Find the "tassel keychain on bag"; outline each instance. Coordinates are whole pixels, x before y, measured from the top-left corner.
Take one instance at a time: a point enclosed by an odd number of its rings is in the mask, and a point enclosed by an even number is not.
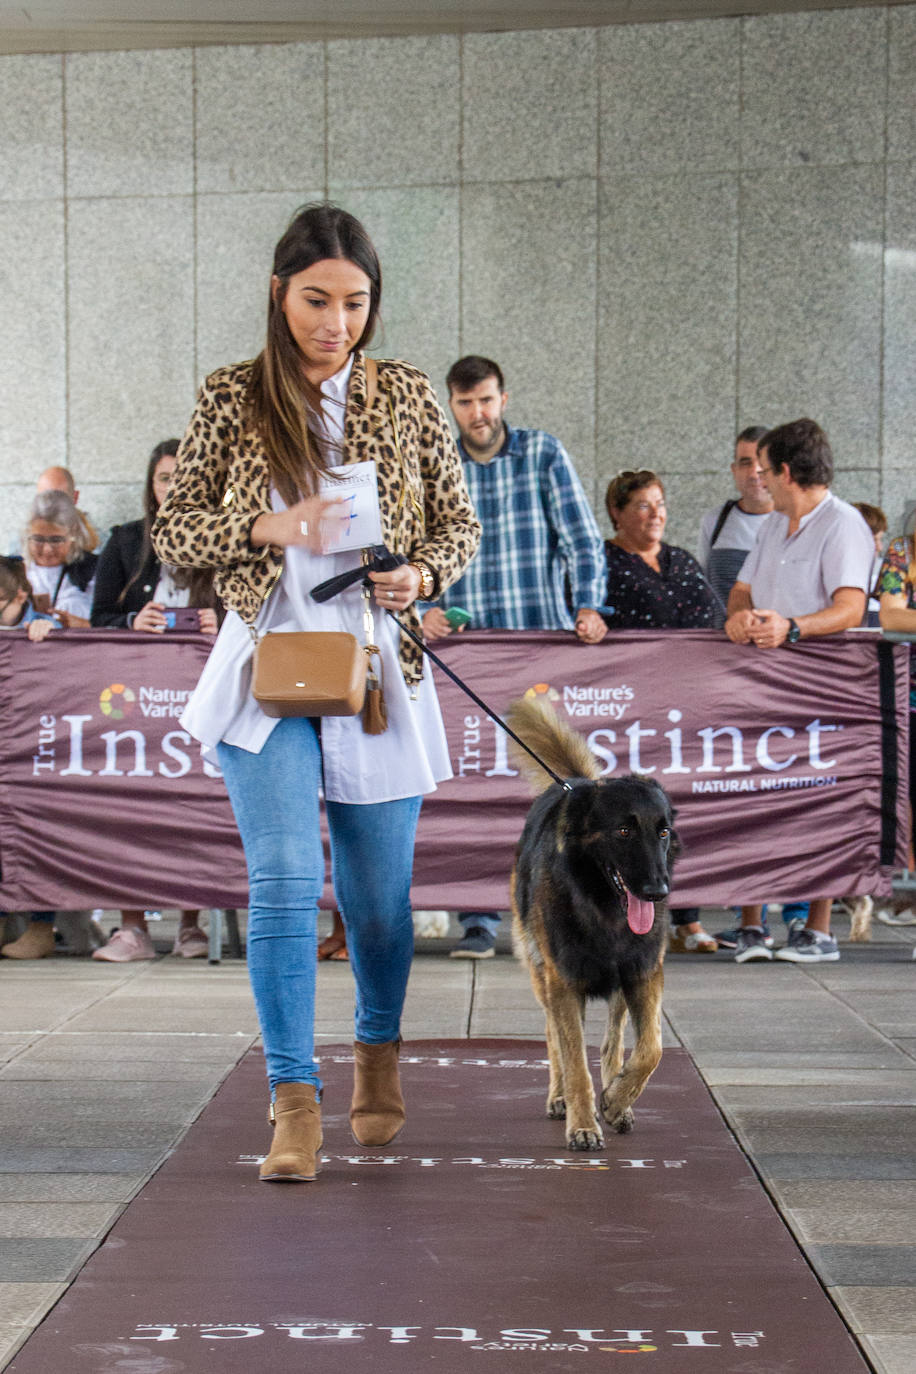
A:
[[[364,647],[368,662],[365,696],[362,712],[363,729],[366,734],[377,735],[385,732],[388,727],[387,712],[383,689],[383,668],[379,646],[375,642],[374,619],[372,613],[369,587],[364,583],[362,590],[364,606],[364,624],[366,640]]]

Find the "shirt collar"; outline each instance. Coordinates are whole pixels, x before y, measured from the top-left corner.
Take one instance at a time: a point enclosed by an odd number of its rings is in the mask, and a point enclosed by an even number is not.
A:
[[[334,400],[345,403],[354,360],[354,355],[352,351],[348,356],[346,363],[337,373],[321,382],[320,389],[322,394]]]
[[[825,496],[808,512],[799,519],[799,529],[803,528],[819,511],[826,508],[834,499],[832,492],[828,490]]]

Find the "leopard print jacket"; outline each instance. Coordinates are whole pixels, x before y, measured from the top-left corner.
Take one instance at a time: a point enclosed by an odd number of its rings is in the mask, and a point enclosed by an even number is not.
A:
[[[251,547],[248,533],[259,514],[272,512],[268,460],[259,436],[244,423],[244,402],[251,369],[251,362],[221,368],[206,379],[180,449],[169,492],[159,509],[151,535],[158,558],[172,565],[215,568],[215,590],[225,606],[251,625],[282,573],[283,550],[273,546]],[[384,541],[390,549],[427,564],[435,576],[435,596],[459,577],[476,551],[481,529],[469,499],[459,457],[444,415],[426,375],[405,362],[378,360],[378,392],[368,409],[366,371],[362,353],[356,353],[351,374],[345,421],[345,462],[375,461]],[[400,661],[406,683],[412,687],[422,678],[422,653],[406,636],[401,636]],[[412,604],[402,617],[420,634],[419,614]],[[389,398],[395,415],[401,460],[391,424]]]

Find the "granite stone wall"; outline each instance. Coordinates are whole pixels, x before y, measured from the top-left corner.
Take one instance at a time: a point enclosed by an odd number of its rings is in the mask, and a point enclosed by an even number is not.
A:
[[[598,507],[608,478],[622,466],[651,465],[669,480],[669,537],[692,547],[701,511],[728,495],[727,465],[736,428],[811,414],[828,428],[838,462],[840,495],[881,502],[895,525],[916,488],[912,442],[916,419],[916,5],[655,25],[262,46],[0,57],[0,548],[15,538],[38,472],[53,461],[73,468],[85,507],[101,526],[136,517],[145,458],[156,440],[183,431],[200,378],[218,364],[253,355],[261,344],[271,250],[292,211],[305,200],[328,195],[363,217],[381,250],[386,286],[378,354],[405,357],[428,370],[444,398],[444,371],[461,352],[491,353],[507,372],[511,419],[557,432],[572,453]]]

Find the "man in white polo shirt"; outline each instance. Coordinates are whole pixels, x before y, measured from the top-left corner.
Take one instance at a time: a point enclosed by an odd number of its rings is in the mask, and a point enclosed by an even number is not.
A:
[[[787,651],[800,640],[838,633],[863,623],[874,551],[872,536],[859,511],[830,492],[834,463],[826,434],[813,420],[800,419],[767,432],[758,443],[764,478],[775,507],[743,565],[729,597],[725,632],[734,643]],[[839,960],[839,949],[830,932],[831,897],[812,900],[806,924],[796,923],[790,930],[788,943],[776,952],[776,958],[801,963]],[[760,906],[744,906],[735,958],[739,962],[774,957],[764,942]]]

